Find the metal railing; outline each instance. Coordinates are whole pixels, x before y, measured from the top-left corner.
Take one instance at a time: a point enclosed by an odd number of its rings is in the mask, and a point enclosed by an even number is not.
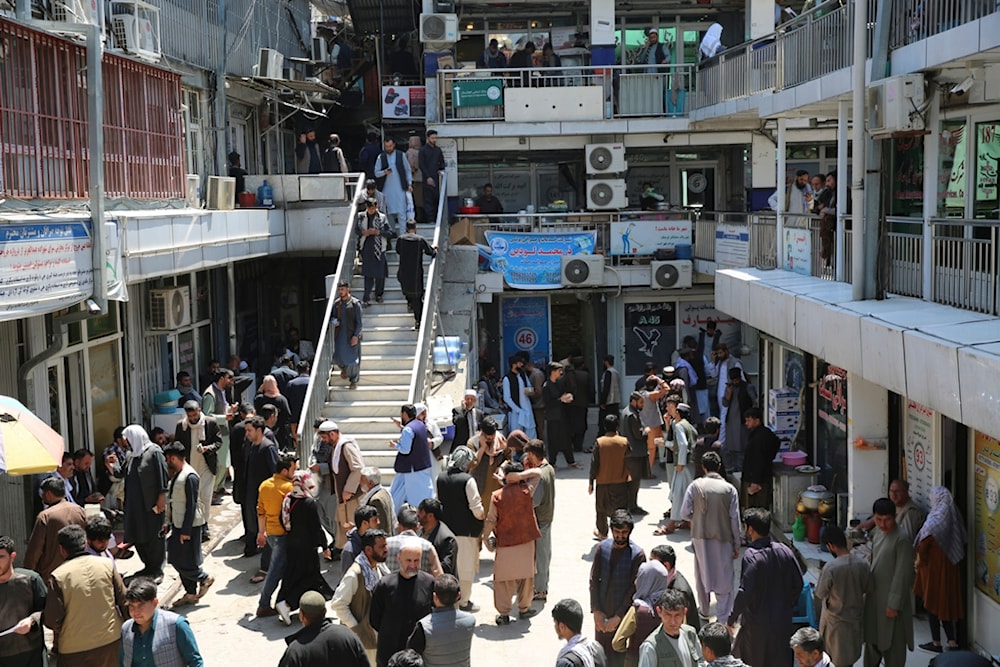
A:
[[[308,459],[312,442],[305,434],[311,434],[313,421],[322,416],[324,406],[328,399],[331,373],[333,369],[333,363],[336,335],[331,324],[336,296],[336,287],[341,280],[350,280],[353,276],[355,261],[357,253],[357,238],[354,224],[357,212],[357,202],[364,188],[365,179],[363,174],[358,180],[347,215],[348,219],[347,229],[341,247],[337,267],[328,297],[324,320],[317,343],[313,366],[298,427],[300,438],[300,455],[304,460]]]
[[[536,68],[438,70],[440,119],[446,122],[499,121],[506,118],[505,91],[513,89],[538,89],[541,96],[552,88],[585,87],[598,89],[604,106],[600,114],[603,119],[638,117],[687,117],[690,105],[689,97],[694,83],[694,65],[615,65]],[[559,120],[547,117],[540,120]]]
[[[444,270],[444,257],[447,252],[449,238],[447,234],[442,233],[443,222],[448,220],[446,189],[447,172],[440,172],[438,214],[432,243],[437,249],[437,255],[432,259],[428,269],[424,302],[409,388],[409,403],[421,402],[425,400],[426,389],[430,386],[433,369],[433,343],[436,332],[436,323],[439,318],[439,302]]]
[[[750,266],[762,268],[777,268],[778,262],[777,215],[772,213],[754,213],[750,217],[748,260]]]
[[[935,0],[931,2],[927,0],[894,0],[890,16],[892,23],[890,37],[890,50],[918,42],[929,37],[1000,11],[1000,5],[994,0]]]
[[[728,49],[706,63],[697,71],[697,107],[708,106],[732,99],[736,99],[775,89],[776,85],[777,44],[773,35]]]
[[[698,212],[690,210],[656,212],[610,212],[602,213],[584,212],[517,214],[493,214],[461,215],[473,222],[478,242],[484,242],[483,233],[488,230],[508,232],[535,233],[568,233],[592,231],[596,233],[595,250],[604,253],[612,266],[646,263],[651,259],[656,248],[652,248],[646,253],[614,253],[614,244],[622,241],[614,235],[611,224],[622,222],[658,222],[681,221],[690,226],[693,237]]]
[[[930,297],[934,302],[983,313],[994,314],[998,313],[997,294],[998,252],[1000,237],[1000,221],[940,219],[931,219],[932,237],[932,293]]]
[[[918,233],[895,231],[889,231],[887,235],[888,253],[888,291],[894,294],[919,298],[923,298],[923,235]],[[923,225],[923,219],[917,218],[887,216],[886,221],[890,228],[894,225]]]

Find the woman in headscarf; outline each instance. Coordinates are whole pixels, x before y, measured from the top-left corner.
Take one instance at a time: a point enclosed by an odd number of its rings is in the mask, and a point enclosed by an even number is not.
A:
[[[944,627],[949,651],[958,649],[955,623],[965,617],[962,596],[963,582],[958,564],[964,558],[967,535],[962,517],[958,512],[951,494],[944,486],[934,486],[930,493],[931,511],[915,539],[915,572],[914,593],[922,598],[927,614],[932,640],[918,647],[931,652],[939,653],[943,651],[940,635],[940,625]]]
[[[701,59],[706,60],[714,57],[725,49],[721,42],[721,37],[723,30],[723,26],[718,23],[713,23],[706,32],[700,44],[699,53]]]
[[[625,660],[626,667],[635,667],[638,663],[640,645],[660,625],[660,620],[655,610],[655,604],[661,593],[668,588],[671,574],[659,560],[652,558],[639,567],[635,582],[636,588],[632,604],[619,625],[612,642],[612,646],[617,653],[626,653]]]
[[[273,429],[279,448],[286,452],[294,448],[290,430],[291,414],[290,407],[287,400],[279,391],[276,379],[273,375],[266,375],[263,379],[259,390],[254,399],[254,409],[259,415],[263,406],[269,404],[274,405],[278,411],[278,419]]]
[[[134,576],[151,578],[158,583],[162,581],[164,561],[166,556],[165,541],[161,532],[165,522],[166,494],[169,477],[162,449],[151,441],[143,426],[134,424],[124,428],[123,435],[129,450],[128,461],[122,464],[124,468],[125,515],[124,540],[136,548],[145,567]]]
[[[328,600],[332,598],[333,591],[321,574],[318,550],[323,549],[328,556],[326,536],[322,528],[319,515],[319,507],[315,498],[319,490],[315,479],[309,469],[295,471],[292,481],[293,488],[285,497],[282,503],[281,516],[282,524],[288,532],[286,540],[287,563],[276,607],[280,610],[286,605],[289,612],[297,607],[302,594],[310,590],[318,591]]]

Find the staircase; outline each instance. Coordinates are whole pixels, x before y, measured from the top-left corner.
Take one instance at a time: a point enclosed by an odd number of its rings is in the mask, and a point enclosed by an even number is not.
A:
[[[388,484],[392,479],[395,451],[389,447],[389,441],[398,439],[400,430],[391,420],[400,416],[400,407],[408,402],[415,359],[420,332],[413,330],[414,316],[410,313],[396,277],[399,261],[395,249],[387,254],[389,269],[383,304],[376,303],[372,294],[372,304],[364,309],[360,378],[356,390],[349,390],[348,380],[341,378],[339,369],[332,370],[329,377],[326,400],[320,413],[336,422],[342,435],[353,437],[359,443],[366,465],[376,465],[382,471],[383,483]],[[351,279],[351,294],[361,301],[364,293],[364,282],[359,266]],[[430,224],[418,225],[417,232],[432,242],[435,226]],[[424,256],[425,275],[431,259]]]

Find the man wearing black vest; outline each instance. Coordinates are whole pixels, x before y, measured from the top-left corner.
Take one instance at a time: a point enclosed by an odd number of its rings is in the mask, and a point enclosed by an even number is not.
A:
[[[394,507],[402,508],[404,504],[416,505],[426,498],[433,497],[434,493],[433,470],[426,426],[416,418],[416,407],[412,404],[406,404],[401,407],[400,418],[402,428],[399,440],[389,442],[390,446],[398,450],[394,465],[395,475],[390,488]]]
[[[474,478],[465,471],[476,456],[467,446],[459,446],[454,449],[448,461],[448,469],[437,478],[437,493],[444,510],[444,520],[455,535],[458,548],[456,571],[461,590],[462,610],[469,612],[477,611],[471,600],[471,590],[479,565],[480,540],[485,512],[478,487]]]
[[[456,571],[457,553],[458,549],[455,535],[443,520],[444,513],[441,501],[437,498],[429,497],[421,501],[418,507],[418,519],[421,529],[421,536],[432,543],[438,555],[444,573],[454,575]]]
[[[483,411],[477,407],[478,396],[475,389],[467,389],[464,395],[462,404],[458,407],[454,408],[452,412],[452,422],[454,426],[454,434],[451,451],[452,455],[458,447],[468,445],[469,439],[477,433],[484,417]]]
[[[333,492],[337,499],[335,547],[342,550],[347,540],[346,526],[353,521],[354,511],[359,505],[359,498],[364,491],[360,488],[361,472],[364,466],[364,461],[358,443],[351,437],[342,435],[334,422],[333,427],[328,436],[328,442],[334,447],[330,462],[330,480],[333,485]]]

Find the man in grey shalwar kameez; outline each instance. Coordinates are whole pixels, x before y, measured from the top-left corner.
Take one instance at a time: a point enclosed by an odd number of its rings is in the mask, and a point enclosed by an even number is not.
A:
[[[382,303],[388,269],[387,255],[388,241],[396,236],[385,215],[378,210],[376,200],[370,197],[366,202],[366,211],[357,215],[356,230],[361,241],[360,252],[362,263],[362,275],[364,279],[364,287],[363,302],[365,306],[370,305],[372,290],[375,294],[375,301]]]
[[[133,424],[125,428],[123,436],[130,448],[130,455],[126,465],[125,484],[125,513],[124,540],[135,546],[144,567],[134,576],[151,578],[157,581],[162,580],[164,563],[166,556],[165,540],[161,532],[165,522],[166,494],[169,477],[163,453],[158,445],[150,441],[147,433],[141,426]]]
[[[822,529],[821,542],[835,558],[821,570],[815,592],[822,605],[819,630],[833,665],[840,667],[852,666],[862,657],[863,627],[866,593],[870,590],[871,572],[867,562],[851,553],[843,530],[834,524]]]
[[[356,389],[360,371],[360,345],[363,323],[361,302],[351,296],[349,281],[341,281],[338,287],[338,300],[334,305],[332,322],[335,338],[334,363],[341,368],[341,376],[350,381],[350,389]]]
[[[407,161],[403,153],[395,150],[395,140],[391,137],[386,137],[384,141],[384,150],[375,161],[374,172],[376,179],[385,179],[380,189],[385,197],[386,203],[385,213],[389,221],[398,232],[401,237],[405,232],[405,224],[407,216],[407,193],[412,193],[412,174]]]
[[[727,620],[731,612],[734,599],[734,560],[739,554],[740,537],[739,495],[734,486],[721,477],[719,473],[722,463],[718,453],[709,451],[702,458],[702,465],[706,474],[695,480],[689,485],[682,504],[681,516],[691,523],[692,546],[695,554],[695,581],[700,615],[709,617],[710,596],[713,591],[717,599],[717,618]]]
[[[689,522],[682,517],[682,507],[687,488],[695,477],[694,462],[694,448],[698,433],[688,420],[690,405],[677,401],[677,396],[671,396],[666,401],[673,436],[671,448],[674,453],[674,468],[670,483],[670,491],[669,495],[671,504],[669,520],[666,526],[661,527],[653,534],[672,534],[675,530],[690,528]]]

